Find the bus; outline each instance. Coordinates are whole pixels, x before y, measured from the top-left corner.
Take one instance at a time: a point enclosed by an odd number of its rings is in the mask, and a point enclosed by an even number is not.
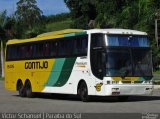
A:
[[[93,29],[89,30],[73,29],[68,29],[60,31],[45,33],[33,38],[27,39],[16,39],[8,41],[6,47],[5,70],[5,85],[6,89],[14,91],[18,91],[21,97],[33,97],[37,93],[48,93],[69,94],[78,95],[82,101],[89,101],[91,96],[116,96],[120,100],[127,100],[129,96],[136,95],[150,95],[153,89],[152,80],[152,62],[151,49],[148,38],[147,33],[139,31],[126,29]]]

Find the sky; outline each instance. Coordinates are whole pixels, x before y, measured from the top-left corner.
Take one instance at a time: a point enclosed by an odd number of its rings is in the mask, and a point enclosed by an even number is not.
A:
[[[43,11],[43,15],[53,15],[51,14],[55,15],[56,14],[69,12],[69,10],[66,6],[64,2],[64,0],[36,0],[37,2],[38,7]],[[7,14],[10,15],[12,15],[16,10],[16,3],[20,0],[0,0],[0,12],[5,11],[3,10],[7,10]]]

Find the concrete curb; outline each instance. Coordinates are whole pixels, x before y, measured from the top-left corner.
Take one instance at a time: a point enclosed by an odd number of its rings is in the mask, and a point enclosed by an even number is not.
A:
[[[156,89],[160,90],[160,85],[154,85],[154,89]]]

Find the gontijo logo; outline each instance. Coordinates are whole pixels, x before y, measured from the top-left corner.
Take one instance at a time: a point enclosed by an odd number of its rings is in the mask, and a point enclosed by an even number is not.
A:
[[[25,62],[25,69],[47,69],[48,67],[48,61],[44,61],[42,62],[36,61],[38,62]]]
[[[95,87],[98,92],[101,91],[101,86],[104,84],[102,83],[97,83]]]

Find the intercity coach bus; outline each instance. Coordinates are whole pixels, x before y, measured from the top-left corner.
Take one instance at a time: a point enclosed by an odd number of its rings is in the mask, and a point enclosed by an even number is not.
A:
[[[151,50],[147,33],[139,31],[124,29],[94,29],[88,30],[69,29],[60,31],[42,34],[34,38],[17,40],[19,39],[9,40],[7,43],[6,49],[5,70],[5,87],[10,90],[19,91],[19,95],[22,97],[33,97],[35,93],[48,93],[71,94],[75,94],[79,96],[82,101],[88,101],[91,96],[117,96],[121,100],[126,100],[128,96],[135,95],[146,95],[151,94],[153,89],[152,80],[152,63]]]

